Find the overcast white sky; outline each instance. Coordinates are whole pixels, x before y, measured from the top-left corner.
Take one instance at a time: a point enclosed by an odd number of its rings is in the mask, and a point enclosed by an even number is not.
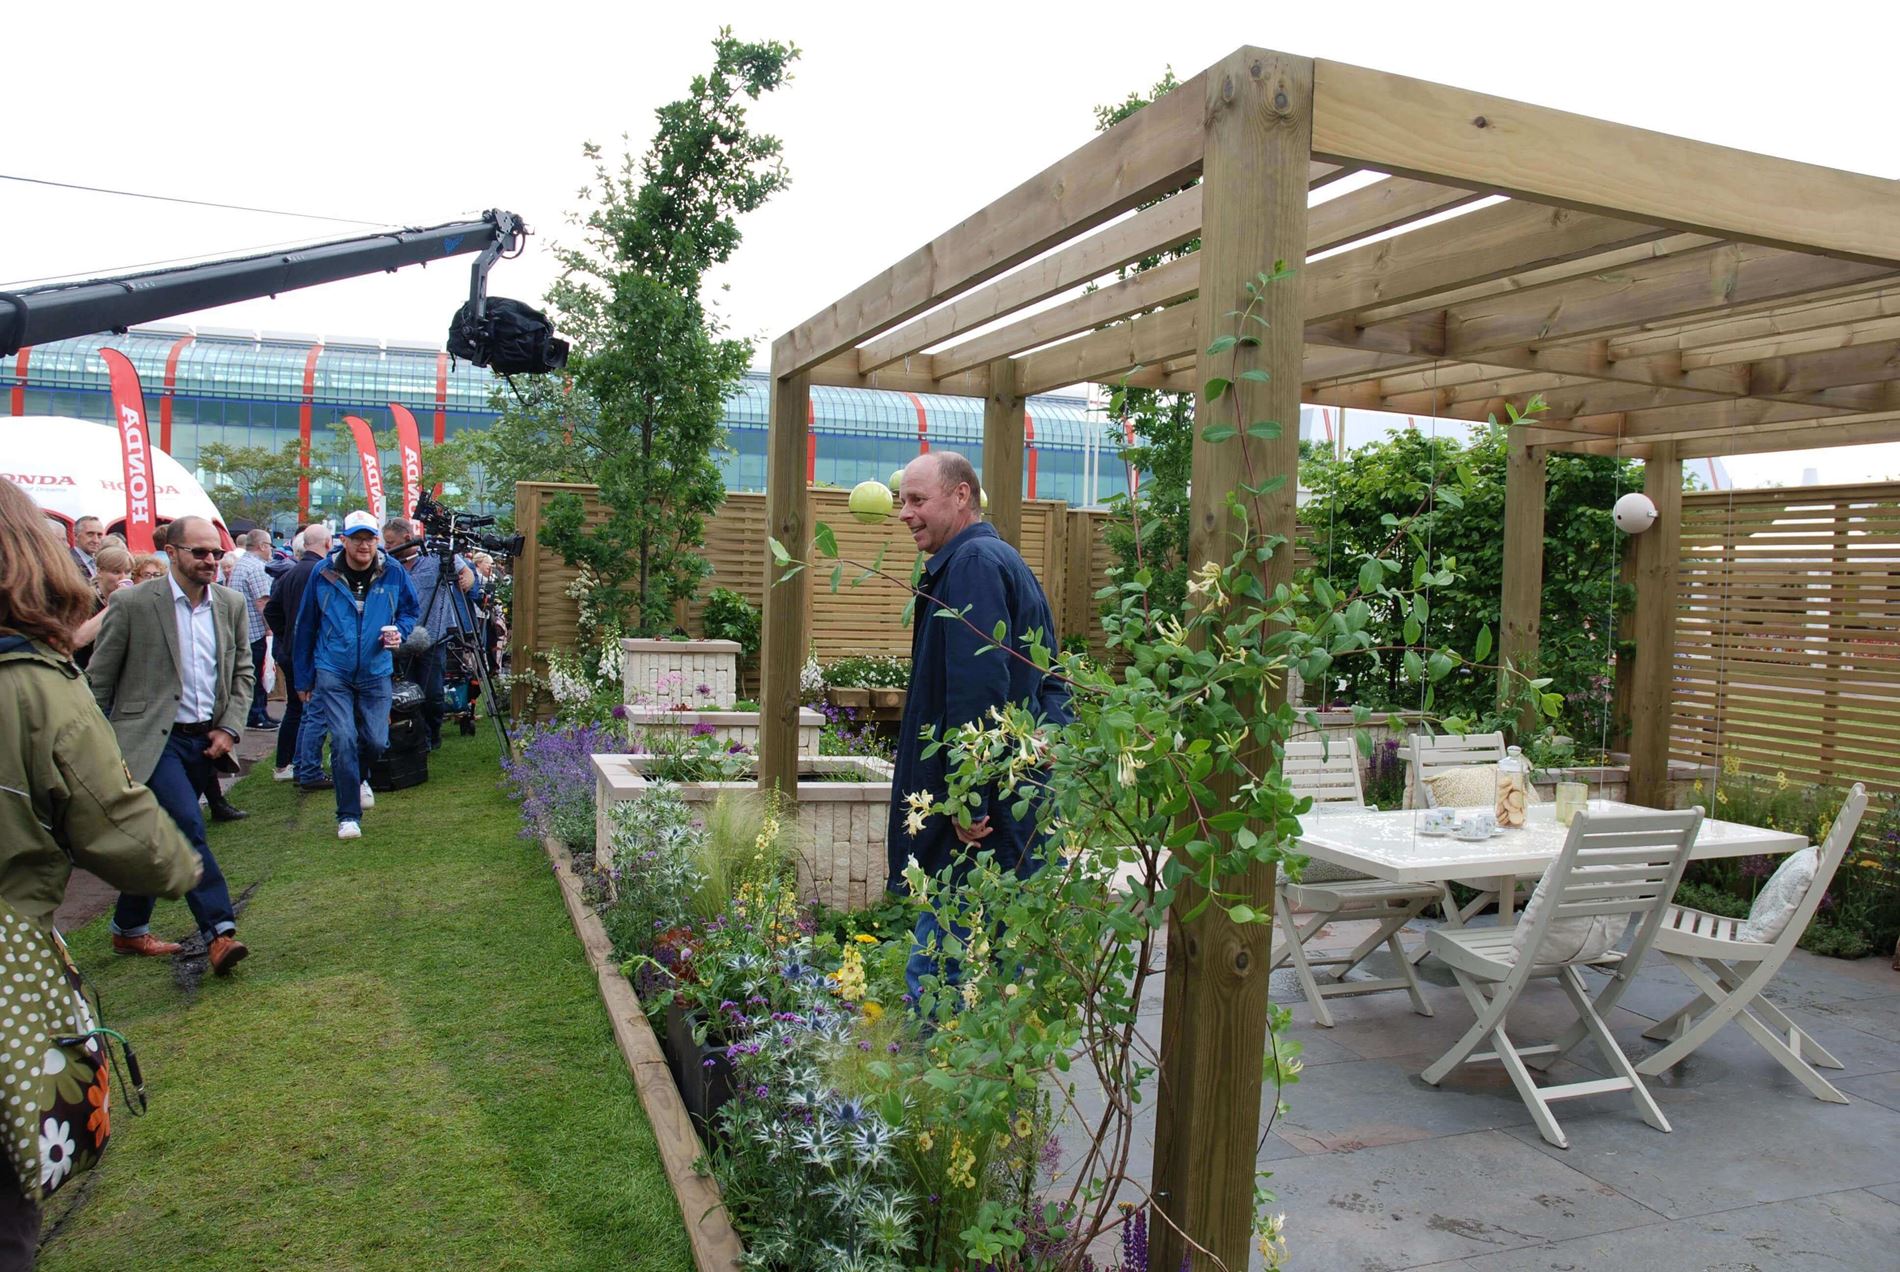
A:
[[[381,222],[430,225],[504,205],[541,232],[524,258],[497,266],[490,290],[537,302],[553,274],[544,244],[561,236],[587,173],[580,142],[647,144],[655,106],[682,94],[721,22],[743,37],[789,39],[803,50],[793,82],[755,109],[756,125],[783,137],[793,186],[744,222],[745,245],[718,279],[732,330],[766,342],[1090,137],[1093,108],[1153,82],[1168,64],[1186,77],[1246,42],[1402,72],[1709,141],[1890,177],[1900,176],[1890,58],[1900,43],[1900,5],[1816,0],[1804,4],[1514,3],[1215,6],[1009,3],[780,5],[484,4],[408,7],[340,0],[314,7],[199,2],[188,5],[16,6],[7,19],[6,85],[16,121],[0,154],[2,174]],[[0,284],[354,233],[349,225],[172,205],[0,181]],[[179,317],[201,325],[439,342],[467,287],[466,260]],[[1732,460],[1739,484],[1798,480],[1804,466],[1835,482],[1900,474],[1900,446]]]

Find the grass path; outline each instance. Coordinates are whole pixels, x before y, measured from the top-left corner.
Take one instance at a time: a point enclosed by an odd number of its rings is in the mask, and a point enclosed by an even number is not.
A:
[[[232,793],[250,820],[212,829],[212,845],[236,893],[257,884],[239,928],[254,954],[231,978],[182,987],[166,962],[112,956],[104,918],[71,935],[73,954],[101,991],[106,1018],[139,1048],[152,1112],[135,1120],[114,1103],[114,1143],[83,1202],[41,1254],[46,1272],[188,1269],[690,1269],[685,1233],[652,1138],[544,855],[518,835],[514,808],[497,789],[496,740],[487,725],[474,739],[453,738],[433,756],[428,784],[380,797],[356,843],[334,839],[334,804],[327,794],[300,796],[261,766]],[[161,901],[154,930],[176,939],[193,927],[183,903]],[[66,1207],[55,1198],[48,1228]]]

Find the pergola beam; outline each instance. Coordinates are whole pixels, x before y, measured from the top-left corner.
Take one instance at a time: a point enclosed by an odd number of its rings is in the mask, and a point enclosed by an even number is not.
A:
[[[1892,181],[1723,147],[1344,63],[1315,61],[1314,157],[1468,188],[1634,219],[1728,239],[1775,246],[1893,268],[1900,260],[1900,219],[1895,219]]]
[[[1199,172],[1203,134],[1199,100],[1204,85],[1198,76],[1103,133],[865,283],[781,337],[773,346],[773,374],[780,378],[814,366],[1056,246],[1190,181]]]

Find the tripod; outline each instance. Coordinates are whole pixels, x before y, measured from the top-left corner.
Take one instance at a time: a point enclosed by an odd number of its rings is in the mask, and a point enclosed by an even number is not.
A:
[[[443,634],[434,634],[454,664],[457,674],[465,680],[473,679],[478,682],[500,740],[504,758],[514,759],[513,742],[495,693],[492,673],[481,642],[475,634],[476,626],[469,602],[458,583],[450,588],[451,630]],[[445,579],[455,573],[452,541],[444,541],[433,549],[438,561],[438,570],[428,603],[422,610],[425,617],[433,613]]]

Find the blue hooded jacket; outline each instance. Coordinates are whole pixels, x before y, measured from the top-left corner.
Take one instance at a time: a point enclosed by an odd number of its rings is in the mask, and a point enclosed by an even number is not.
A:
[[[391,651],[382,645],[381,628],[394,624],[406,640],[419,619],[419,603],[406,571],[378,550],[371,582],[364,600],[360,606],[342,574],[340,545],[310,575],[292,631],[294,647],[293,683],[300,687],[315,686],[318,668],[358,685],[391,677],[393,663]]]
[[[1068,687],[1027,662],[1029,632],[1038,631],[1053,654],[1059,640],[1045,593],[1020,554],[987,523],[979,522],[956,534],[933,557],[918,587],[941,605],[920,599],[914,612],[911,680],[898,739],[887,842],[889,889],[903,892],[902,872],[910,856],[933,875],[956,858],[990,850],[1001,867],[1018,868],[1033,857],[1036,811],[1033,805],[1020,821],[1009,814],[1012,801],[991,796],[971,817],[989,816],[992,831],[977,848],[965,850],[946,817],[933,814],[914,838],[905,827],[905,795],[924,789],[939,798],[946,792],[947,750],[925,759],[920,730],[933,724],[940,738],[962,724],[985,719],[991,707],[1018,702],[1056,725],[1070,722]],[[1007,629],[1001,646],[979,654],[1000,619]],[[963,609],[975,631],[957,619],[932,617],[942,608]]]

